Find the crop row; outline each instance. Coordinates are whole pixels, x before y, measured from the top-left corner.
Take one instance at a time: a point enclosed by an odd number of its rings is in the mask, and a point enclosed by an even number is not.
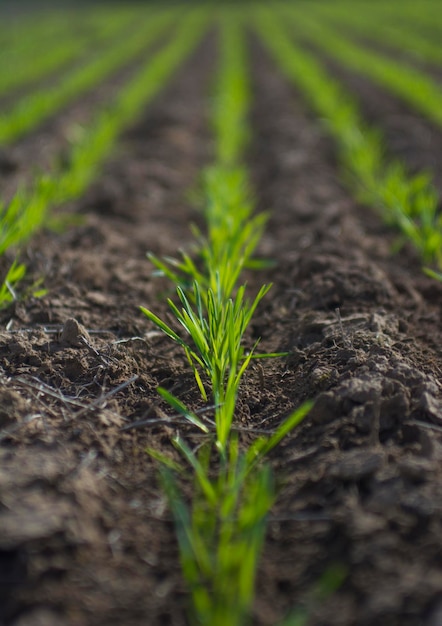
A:
[[[421,0],[417,2],[413,0],[404,0],[400,2],[389,0],[385,2],[370,2],[366,0],[359,0],[356,12],[354,8],[354,3],[344,0],[337,0],[331,7],[329,2],[319,1],[313,5],[309,3],[308,12],[312,10],[319,16],[323,11],[326,16],[333,19],[334,15],[340,16],[345,13],[354,15],[359,14],[366,16],[369,21],[375,21],[380,28],[385,23],[400,29],[404,28],[408,29],[414,34],[420,34],[431,40],[437,41],[442,33],[442,17],[438,0]],[[333,12],[336,7],[336,14]]]
[[[400,228],[404,236],[413,243],[425,263],[433,266],[436,271],[442,269],[442,219],[438,210],[439,198],[427,174],[409,175],[404,165],[397,160],[387,157],[384,141],[379,130],[368,125],[364,120],[353,95],[331,76],[315,55],[300,47],[291,35],[291,28],[279,18],[263,11],[256,17],[259,33],[287,77],[295,82],[317,114],[324,118],[330,132],[336,141],[341,159],[350,183],[361,201],[381,211],[387,223],[395,225]]]
[[[442,91],[438,84],[423,72],[402,62],[391,59],[386,55],[366,48],[351,41],[326,23],[317,21],[312,17],[298,11],[290,10],[286,12],[291,15],[293,23],[293,30],[301,41],[306,41],[312,43],[329,57],[335,59],[344,66],[368,78],[382,86],[385,90],[400,98],[437,125],[442,126]]]
[[[94,29],[104,21],[118,19],[125,20],[129,14],[135,19],[140,16],[139,8],[132,5],[115,5],[112,9],[112,15],[110,15],[109,7],[104,5],[93,5],[86,7],[73,6],[66,5],[61,9],[53,5],[44,7],[35,5],[35,7],[28,6],[26,11],[14,12],[10,13],[2,7],[2,20],[0,24],[0,36],[2,43],[7,46],[7,51],[12,53],[22,50],[22,46],[32,45],[22,40],[31,36],[37,42],[42,43],[45,39],[80,29]]]
[[[440,3],[436,0],[427,0],[417,3],[412,0],[408,0],[405,2],[393,3],[388,3],[384,6],[380,5],[374,8],[380,11],[379,15],[381,19],[386,15],[392,23],[398,22],[406,24],[430,38],[436,38],[441,36],[442,32],[442,18],[440,10]]]
[[[207,19],[206,12],[196,10],[183,20],[171,40],[126,83],[111,104],[106,103],[102,110],[98,112],[73,145],[67,159],[68,163],[64,168],[54,167],[53,173],[37,178],[30,189],[18,191],[9,204],[0,209],[0,256],[9,249],[20,245],[41,226],[48,223],[50,209],[71,199],[80,196],[95,177],[101,165],[108,155],[121,131],[132,122],[142,108],[164,85],[173,72],[186,57],[197,43],[203,32]],[[150,38],[155,37],[171,20],[170,13],[160,15],[150,22]],[[7,286],[13,286],[14,276],[17,276],[17,266],[14,264],[3,286],[2,293],[5,304],[11,297],[11,290]]]
[[[15,16],[15,18],[2,19],[0,23],[0,42],[2,46],[2,59],[4,54],[13,56],[22,54],[29,50],[33,50],[36,44],[38,45],[47,38],[51,39],[53,35],[59,33],[62,37],[64,32],[70,32],[69,23],[75,29],[76,25],[82,22],[82,16],[75,12],[69,16],[73,19],[66,20],[66,13],[62,12],[40,13],[36,14],[32,12],[23,17],[23,14]]]
[[[33,129],[44,120],[71,101],[79,97],[142,53],[154,39],[158,38],[161,33],[172,21],[173,15],[169,12],[160,15],[142,24],[129,40],[125,37],[118,37],[116,41],[110,42],[103,51],[98,52],[85,66],[82,65],[70,72],[51,88],[45,88],[36,91],[21,101],[7,113],[3,113],[0,117],[0,144],[11,143]]]
[[[267,516],[275,498],[275,490],[266,456],[308,412],[310,404],[304,405],[267,436],[256,437],[252,444],[242,447],[234,421],[240,384],[244,374],[253,359],[281,356],[277,354],[257,354],[257,342],[246,349],[244,337],[256,308],[271,286],[264,284],[250,301],[241,275],[244,267],[257,266],[251,258],[265,226],[265,215],[255,215],[249,191],[247,168],[242,164],[249,134],[247,115],[251,96],[244,30],[232,12],[221,16],[220,60],[212,118],[215,146],[215,162],[203,171],[205,232],[197,232],[197,251],[193,258],[183,252],[180,259],[163,261],[153,258],[154,265],[174,281],[178,299],[168,301],[176,324],[171,325],[146,308],[142,309],[149,319],[172,340],[182,347],[193,373],[205,410],[198,414],[164,388],[157,390],[172,409],[203,434],[203,443],[192,449],[192,434],[186,440],[181,433],[171,440],[180,454],[176,462],[150,448],[149,453],[160,462],[162,482],[175,518],[183,573],[192,596],[191,623],[239,626],[248,621],[254,593],[255,574],[264,537]],[[190,505],[186,502],[180,484],[193,483],[193,495]]]
[[[322,5],[315,11],[309,9],[316,18],[337,27],[341,31],[352,38],[356,35],[364,37],[369,41],[376,42],[407,54],[418,61],[423,60],[436,65],[442,64],[442,50],[436,33],[431,38],[431,32],[419,33],[412,24],[401,24],[396,21],[392,23],[384,20],[374,12],[372,6],[359,7],[357,12],[349,11],[346,5],[333,4],[333,6]]]
[[[147,452],[158,461],[161,480],[175,520],[183,574],[191,594],[191,623],[240,626],[249,620],[257,565],[264,538],[268,514],[277,494],[266,455],[309,413],[310,402],[286,418],[276,430],[259,437],[249,428],[247,444],[242,441],[235,420],[240,384],[253,359],[276,358],[281,354],[259,354],[257,343],[248,345],[247,332],[256,309],[271,288],[264,284],[250,297],[243,278],[245,269],[259,269],[264,263],[253,257],[266,225],[266,215],[255,213],[245,156],[251,134],[249,119],[252,96],[245,29],[239,13],[232,9],[221,13],[219,60],[211,118],[215,161],[202,172],[201,194],[205,227],[194,230],[196,244],[192,253],[184,251],[169,259],[150,257],[153,265],[175,285],[176,296],[168,300],[171,316],[161,319],[151,309],[141,308],[146,317],[183,351],[194,378],[199,408],[188,406],[164,387],[157,390],[164,401],[189,426],[171,440],[177,452],[173,459],[151,448]],[[409,176],[404,165],[388,157],[380,133],[366,124],[355,99],[329,74],[316,55],[303,48],[292,34],[302,26],[302,36],[343,60],[352,52],[356,68],[379,67],[372,60],[384,58],[340,38],[330,27],[288,8],[278,14],[265,8],[252,9],[254,28],[289,80],[294,82],[332,134],[350,184],[362,201],[381,210],[388,223],[398,226],[434,270],[442,270],[442,218],[438,210],[439,199],[427,176]],[[200,41],[210,22],[206,9],[194,9],[182,19],[170,39],[126,81],[112,102],[101,108],[73,143],[64,168],[55,165],[50,174],[37,178],[29,189],[19,191],[8,205],[0,208],[0,255],[22,244],[36,229],[49,222],[51,208],[83,194],[108,156],[123,128],[128,127]],[[17,106],[0,126],[2,141],[12,141],[133,58],[173,26],[173,13],[158,13],[130,39],[112,47],[86,66],[66,76],[57,90],[34,94],[24,112]],[[14,283],[23,276],[24,266],[14,263],[0,292],[4,304],[14,296]],[[393,67],[403,84],[414,78],[413,70],[391,61],[384,63],[391,87]],[[190,503],[184,494],[189,492],[189,483],[193,486]],[[200,437],[193,448],[195,430]]]
[[[387,208],[388,222],[395,221],[420,250],[425,263],[439,265],[440,224],[436,214],[437,196],[425,176],[409,178],[401,165],[395,162],[385,169],[384,146],[377,132],[368,129],[354,103],[349,105],[345,101],[352,97],[342,89],[325,107],[326,93],[338,89],[330,86],[330,77],[318,77],[318,61],[292,41],[292,49],[282,53],[286,62],[303,57],[305,65],[316,65],[310,83],[308,97],[312,98],[312,82],[316,83],[316,107],[322,116],[339,118],[337,122],[330,122],[330,126],[341,127],[335,134],[340,142],[344,163],[358,182],[359,194],[368,203]],[[130,41],[118,40],[84,67],[73,71],[63,78],[58,86],[48,90],[37,91],[0,118],[0,141],[4,143],[13,141],[33,128],[58,109],[83,93],[138,55],[173,22],[171,14],[166,12],[151,18],[148,24],[140,27]],[[311,19],[308,13],[286,8],[283,14],[292,25],[290,30],[301,36],[321,47],[327,55],[333,55],[353,67],[367,66],[374,73],[373,54],[378,60],[383,79],[393,89],[392,82],[421,103],[440,118],[440,94],[438,88],[424,76],[419,76],[424,91],[416,90],[415,70],[387,60],[344,39],[323,21]],[[96,169],[90,167],[91,176],[85,175],[85,168],[75,164],[75,153],[83,154],[85,137],[72,146],[67,169],[36,181],[31,192],[19,191],[3,214],[3,231],[1,252],[23,239],[42,223],[48,207],[82,192],[87,183],[78,185],[77,180],[91,180]],[[93,137],[101,125],[95,118],[91,125],[84,129],[85,135]],[[102,33],[113,31],[116,21],[110,19],[102,23]],[[326,16],[331,9],[320,4],[310,12]],[[229,134],[223,133],[225,145],[221,150],[229,151]],[[82,158],[85,164],[101,159]],[[335,14],[342,15],[338,7]],[[131,11],[124,16],[133,17]],[[319,68],[319,75],[326,71]],[[93,154],[89,147],[86,152]]]
[[[253,359],[281,356],[276,354],[257,354],[257,344],[245,347],[245,334],[256,308],[270,288],[264,284],[251,301],[246,298],[242,270],[247,267],[260,267],[252,256],[265,227],[266,217],[255,213],[250,196],[247,170],[243,163],[250,132],[248,121],[251,96],[244,30],[232,10],[221,19],[220,63],[212,121],[215,143],[215,163],[205,170],[203,177],[205,232],[196,230],[196,251],[194,256],[182,251],[180,258],[161,260],[151,256],[152,263],[176,286],[176,298],[167,300],[175,322],[159,318],[152,310],[141,308],[146,316],[170,339],[182,348],[193,374],[203,405],[202,410],[194,410],[162,387],[157,391],[174,412],[202,435],[193,449],[193,434],[181,432],[171,439],[179,454],[173,460],[155,449],[147,451],[160,462],[161,481],[175,519],[183,574],[191,593],[191,623],[239,626],[249,621],[255,575],[265,530],[265,521],[275,498],[275,489],[265,457],[302,419],[311,405],[305,405],[286,419],[273,434],[255,439],[249,446],[241,443],[235,424],[236,404],[242,378]],[[442,268],[442,223],[438,210],[438,197],[426,176],[409,177],[401,163],[386,160],[380,135],[365,124],[356,104],[336,81],[330,77],[315,57],[296,45],[274,11],[260,9],[256,14],[256,30],[288,77],[295,81],[319,115],[327,120],[328,127],[337,142],[342,160],[358,195],[364,202],[382,209],[387,220],[399,226],[418,248],[424,261]],[[194,485],[190,504],[186,497],[189,481]],[[304,623],[302,619],[289,618],[286,623]]]
[[[25,46],[21,46],[19,52],[15,45],[8,51],[9,46],[5,45],[5,52],[1,55],[0,76],[0,94],[6,94],[20,87],[25,87],[30,83],[34,83],[76,61],[85,61],[98,50],[102,44],[113,46],[118,39],[112,40],[112,38],[125,31],[134,18],[132,12],[121,15],[108,14],[105,19],[93,20],[91,15],[87,23],[77,18],[72,25],[65,20],[58,24],[58,28],[49,30],[50,34],[42,42],[41,34],[37,37],[38,30],[30,35]],[[54,55],[54,46],[58,51]]]

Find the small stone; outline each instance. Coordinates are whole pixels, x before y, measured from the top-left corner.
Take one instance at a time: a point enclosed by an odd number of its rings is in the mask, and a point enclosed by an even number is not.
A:
[[[69,318],[65,323],[63,327],[62,333],[60,339],[61,343],[66,346],[79,347],[85,344],[90,344],[91,340],[89,335],[87,331],[78,321],[73,318]]]

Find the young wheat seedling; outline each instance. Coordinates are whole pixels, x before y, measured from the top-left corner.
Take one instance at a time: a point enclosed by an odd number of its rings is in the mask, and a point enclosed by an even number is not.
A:
[[[196,262],[184,252],[180,260],[151,258],[157,269],[175,283],[178,301],[167,300],[179,331],[147,309],[141,308],[145,315],[163,332],[183,349],[203,400],[208,401],[210,393],[214,409],[214,435],[207,420],[201,419],[169,391],[159,388],[160,395],[193,426],[199,429],[208,439],[196,451],[178,434],[171,440],[185,463],[173,461],[155,450],[149,449],[150,455],[161,462],[161,480],[175,518],[183,573],[192,597],[192,623],[214,626],[242,626],[248,619],[253,598],[255,574],[265,534],[266,518],[276,496],[270,468],[263,459],[306,415],[311,405],[306,404],[284,421],[274,433],[259,438],[245,451],[241,452],[238,438],[233,429],[238,396],[242,379],[253,358],[281,356],[277,354],[255,354],[258,341],[247,350],[245,346],[245,335],[257,307],[270,289],[270,285],[263,285],[252,299],[246,297],[246,286],[240,283],[242,269],[253,264],[252,256],[262,234],[267,216],[254,214],[247,183],[247,172],[240,162],[248,134],[245,122],[249,97],[243,31],[234,11],[230,8],[221,19],[221,64],[213,126],[215,131],[217,162],[205,172],[204,180],[206,234],[195,230],[198,243],[198,258]],[[179,482],[188,480],[189,467],[193,475],[193,495],[190,507],[182,495]]]

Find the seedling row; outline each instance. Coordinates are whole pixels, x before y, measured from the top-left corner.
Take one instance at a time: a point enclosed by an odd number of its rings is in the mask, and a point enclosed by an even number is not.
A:
[[[66,157],[45,173],[38,172],[1,207],[0,246],[4,275],[0,298],[6,316],[13,306],[26,307],[40,297],[47,298],[45,279],[26,267],[25,248],[42,229],[60,228],[59,212],[67,203],[85,196],[117,152],[124,132],[148,112],[207,39],[215,39],[216,49],[206,101],[211,158],[199,172],[190,195],[197,225],[189,225],[190,244],[158,254],[151,252],[145,262],[152,298],[132,312],[141,333],[113,341],[114,350],[125,350],[125,343],[134,344],[133,363],[142,357],[135,346],[153,336],[160,346],[158,358],[166,368],[170,349],[188,383],[185,389],[164,382],[148,388],[149,401],[167,425],[161,446],[149,441],[135,449],[146,467],[155,467],[156,480],[172,517],[185,596],[183,611],[189,624],[254,624],[259,597],[255,590],[274,503],[285,495],[279,484],[286,479],[276,461],[279,449],[288,450],[300,426],[305,433],[327,419],[322,412],[326,396],[316,401],[316,387],[291,399],[292,410],[273,416],[271,426],[237,421],[245,387],[258,378],[265,394],[267,372],[278,372],[280,382],[303,351],[284,340],[260,350],[260,311],[296,316],[296,298],[305,299],[303,291],[292,288],[295,304],[273,306],[269,276],[275,260],[260,253],[271,234],[272,206],[261,212],[254,189],[253,150],[255,145],[253,69],[254,46],[272,62],[274,68],[295,90],[296,96],[332,143],[337,165],[335,175],[355,201],[381,215],[389,229],[388,238],[398,241],[395,263],[401,264],[401,247],[413,247],[416,255],[415,272],[438,288],[442,270],[442,224],[439,195],[429,171],[415,174],[390,151],[381,129],[366,121],[357,98],[327,68],[328,57],[366,76],[425,116],[438,129],[441,94],[436,79],[410,63],[372,50],[355,37],[342,34],[351,24],[368,38],[377,18],[359,22],[348,19],[343,1],[333,10],[320,2],[310,9],[303,4],[218,8],[197,5],[185,10],[152,8],[146,21],[142,9],[124,10],[118,17],[93,11],[89,24],[79,15],[74,28],[86,29],[83,42],[67,35],[60,47],[59,67],[47,54],[37,56],[35,76],[25,62],[34,48],[21,47],[14,58],[17,80],[0,75],[5,94],[67,65],[58,83],[39,91],[38,87],[0,117],[0,141],[6,151],[38,129],[46,121],[132,63],[134,68],[112,101],[96,109],[87,125],[76,133]],[[289,603],[273,624],[309,624],[319,603],[328,603],[341,588],[352,589],[346,569],[354,566],[343,558],[313,568],[303,604]],[[68,321],[48,351],[87,349],[89,357],[99,363],[92,384],[103,381],[97,411],[133,384],[144,394],[147,387],[140,372],[106,392],[107,373],[117,366],[116,352],[96,350],[92,336],[74,320]],[[367,477],[390,461],[382,452],[381,420],[397,421],[397,405],[383,403],[383,391],[375,374],[371,395],[353,390],[354,403],[367,409],[360,422],[373,410],[371,442],[376,450]],[[355,363],[357,336],[347,338],[344,324],[354,322],[335,308],[336,341]],[[414,49],[436,64],[438,47],[415,30]],[[404,25],[392,39],[393,46],[403,47],[415,13],[412,5],[404,5]],[[333,371],[316,367],[316,386],[333,391]],[[82,45],[95,45],[98,36],[99,45],[85,66],[68,64],[81,58]],[[437,413],[427,396],[437,388],[422,378],[428,404],[418,410]],[[122,433],[137,428],[138,421],[123,415]],[[66,27],[57,17],[50,25],[55,37]],[[375,316],[369,323],[383,336],[384,328]],[[62,391],[53,396],[70,406],[71,398]],[[117,535],[112,540],[112,557],[119,557]],[[324,319],[313,319],[310,332],[314,335]],[[335,476],[351,482],[343,467]],[[21,285],[34,284],[32,297]],[[186,139],[171,131],[178,145]],[[38,397],[44,396],[48,387],[40,386]],[[24,23],[22,35],[34,26]],[[128,40],[125,34],[130,27],[135,29]],[[344,442],[333,443],[343,453]],[[88,394],[87,384],[78,394]]]

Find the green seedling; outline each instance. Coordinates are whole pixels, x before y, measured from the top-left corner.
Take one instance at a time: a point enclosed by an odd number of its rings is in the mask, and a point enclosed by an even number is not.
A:
[[[310,5],[309,11],[314,17],[325,24],[330,23],[337,31],[342,32],[352,40],[354,35],[362,36],[368,40],[386,45],[420,61],[425,60],[439,65],[442,61],[442,50],[436,38],[432,39],[428,29],[425,36],[416,31],[416,23],[410,24],[396,19],[391,22],[382,15],[382,6],[380,11],[372,4],[361,4],[356,12],[350,11],[348,4],[335,3],[331,4]],[[397,6],[395,12],[395,19],[398,11]]]
[[[271,287],[264,284],[250,300],[246,295],[246,286],[240,283],[244,267],[261,266],[252,257],[263,231],[266,215],[253,215],[253,204],[248,190],[247,173],[241,162],[249,133],[246,121],[250,94],[247,76],[243,30],[232,7],[221,18],[221,56],[212,121],[215,137],[216,163],[204,172],[201,194],[204,198],[205,233],[194,228],[196,259],[184,251],[179,259],[150,257],[157,271],[172,280],[176,287],[177,301],[167,300],[176,324],[168,324],[147,308],[141,309],[152,323],[183,349],[203,401],[207,402],[210,393],[213,401],[214,420],[200,418],[169,391],[159,388],[160,396],[206,440],[195,451],[180,433],[171,440],[179,455],[179,461],[149,448],[148,453],[161,463],[160,476],[175,520],[183,573],[191,596],[190,623],[215,626],[241,626],[249,621],[257,566],[265,534],[266,518],[276,496],[270,468],[265,462],[267,455],[307,414],[311,405],[306,404],[286,419],[273,434],[258,438],[245,450],[241,452],[234,421],[241,381],[253,358],[277,357],[282,354],[256,354],[257,342],[246,348],[246,333],[256,309]],[[193,491],[190,505],[183,494],[182,484],[189,484],[189,473]]]
[[[88,63],[76,68],[70,72],[54,87],[33,92],[30,96],[22,100],[7,113],[0,114],[0,144],[10,143],[15,141],[38,125],[59,109],[101,82],[108,76],[133,59],[149,46],[172,21],[173,15],[169,12],[165,12],[142,24],[130,39],[126,38],[116,37],[116,41],[98,54]]]
[[[430,263],[439,268],[442,264],[442,218],[438,210],[439,198],[427,174],[409,176],[403,164],[388,158],[380,132],[370,127],[365,123],[353,98],[342,86],[329,75],[317,59],[290,39],[279,18],[262,10],[257,12],[256,22],[259,33],[287,76],[298,84],[336,141],[340,157],[348,180],[359,200],[378,209],[388,224],[398,227],[405,238],[415,246],[425,263]]]
[[[217,446],[222,456],[226,454],[226,448],[236,405],[237,396],[241,379],[253,356],[257,343],[246,353],[242,344],[244,336],[256,308],[269,289],[268,285],[263,286],[252,301],[245,298],[245,286],[239,287],[234,298],[224,299],[220,284],[217,291],[213,292],[210,288],[204,296],[199,285],[195,282],[193,286],[193,299],[195,306],[189,300],[181,287],[177,288],[181,309],[169,298],[168,303],[176,319],[184,329],[188,338],[184,339],[168,325],[149,310],[142,308],[143,313],[160,329],[183,348],[194,375],[203,400],[207,401],[208,395],[203,380],[208,380],[212,391],[213,401],[216,406],[215,417],[217,436]],[[279,354],[260,354],[261,358],[265,356],[269,357],[280,356]]]
[[[153,255],[148,255],[160,273],[185,289],[191,287],[194,281],[215,293],[221,291],[225,298],[230,298],[244,268],[259,268],[266,265],[252,258],[263,232],[267,218],[266,214],[253,215],[253,207],[248,187],[246,171],[242,166],[234,167],[214,166],[207,169],[203,178],[203,190],[206,200],[204,212],[207,226],[207,234],[203,234],[198,228],[192,227],[197,242],[195,246],[199,262],[195,262],[187,253],[182,252],[179,260],[171,258],[159,259]],[[192,298],[191,292],[188,297]]]
[[[378,83],[384,88],[402,99],[437,125],[442,125],[442,91],[435,81],[421,71],[401,62],[392,59],[385,55],[365,48],[359,44],[353,43],[333,28],[301,11],[290,11],[286,13],[292,15],[293,25],[299,37],[313,43],[344,65],[368,77]]]
[[[35,180],[32,188],[28,190],[20,189],[7,206],[0,203],[0,256],[13,247],[19,247],[42,226],[49,223],[51,209],[81,195],[97,175],[101,166],[112,150],[120,132],[138,116],[143,108],[164,85],[176,69],[184,60],[202,36],[207,25],[207,11],[198,8],[187,15],[177,30],[173,39],[157,52],[153,59],[148,61],[135,76],[130,79],[111,105],[107,104],[96,116],[85,130],[72,145],[67,164],[63,169],[57,168],[52,173],[41,176]],[[167,12],[158,16],[149,23],[153,34],[159,35],[171,22],[171,13]]]
[[[244,78],[244,70],[246,63],[246,56],[245,43],[240,23],[234,13],[226,13],[220,16],[221,29],[220,34],[220,47],[222,51],[223,58],[217,78],[214,100],[214,112],[212,118],[212,124],[216,140],[216,162],[218,166],[237,166],[241,160],[250,135],[249,127],[245,120],[245,113],[249,107],[251,96],[247,82]]]
[[[26,273],[26,266],[15,261],[10,267],[4,280],[0,287],[0,309],[4,308],[11,304],[11,303],[20,299],[20,297],[25,297],[30,295],[37,298],[41,297],[47,293],[45,289],[41,287],[41,280],[39,280],[25,290],[24,294],[19,294],[17,290],[18,286],[24,280]]]
[[[14,262],[9,269],[5,278],[0,287],[0,309],[6,307],[12,302],[17,300],[16,287],[24,278],[26,271],[26,267],[22,264]]]
[[[437,272],[433,270],[430,268],[424,268],[424,272],[430,277],[442,282],[442,274],[441,272]]]
[[[207,230],[205,234],[193,226],[199,262],[195,262],[187,253],[182,252],[180,259],[159,259],[150,254],[150,258],[158,271],[189,292],[186,296],[192,300],[192,285],[194,281],[204,288],[200,294],[204,300],[209,289],[214,293],[222,293],[225,299],[230,298],[244,268],[259,267],[265,265],[252,257],[263,232],[267,218],[266,214],[254,214],[246,169],[240,163],[249,135],[248,125],[244,122],[250,99],[250,95],[245,76],[245,47],[240,25],[233,14],[224,14],[221,18],[220,44],[223,56],[215,89],[212,124],[216,139],[215,144],[216,163],[205,170],[202,176],[200,196],[205,199],[203,211]]]
[[[192,595],[192,623],[220,626],[225,624],[241,626],[249,622],[259,555],[264,541],[267,517],[276,497],[276,492],[271,470],[264,458],[304,419],[312,405],[307,403],[286,419],[271,436],[259,438],[246,452],[241,452],[236,434],[231,435],[228,444],[228,453],[214,472],[210,464],[213,454],[211,439],[195,453],[179,434],[172,440],[182,459],[191,467],[194,478],[192,505],[188,505],[181,493],[180,482],[187,479],[187,471],[183,465],[150,449],[148,453],[161,463],[161,481],[168,498],[176,524],[183,573]]]
[[[64,18],[63,22],[48,29],[48,36],[44,37],[41,30],[36,27],[27,41],[27,45],[19,52],[15,44],[9,52],[0,56],[0,93],[9,93],[21,86],[26,86],[44,78],[72,63],[79,61],[87,62],[97,45],[116,45],[119,41],[112,36],[123,33],[127,40],[129,22],[134,22],[135,15],[133,10],[105,14],[99,13],[100,19],[95,22],[93,14],[86,22],[87,27],[84,31],[81,27],[81,20],[75,15],[71,21]],[[54,54],[54,45],[57,45],[57,55]]]
[[[341,587],[347,577],[347,568],[341,564],[337,563],[330,566],[323,574],[318,582],[308,596],[303,605],[293,610],[278,626],[306,626],[310,623],[312,615],[316,607],[324,603],[328,597]]]

